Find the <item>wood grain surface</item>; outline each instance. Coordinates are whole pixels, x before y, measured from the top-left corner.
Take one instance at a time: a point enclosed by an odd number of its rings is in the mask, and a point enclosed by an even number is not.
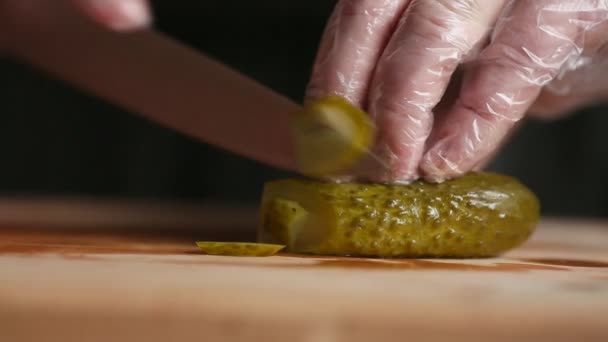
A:
[[[203,256],[193,243],[197,240],[249,240],[253,238],[256,219],[255,210],[220,208],[203,205],[130,202],[104,202],[85,200],[10,199],[0,201],[0,341],[259,341],[608,341],[608,222],[549,218],[544,220],[531,240],[522,247],[499,258],[466,260],[385,260],[323,257],[315,258],[284,254],[265,258]]]

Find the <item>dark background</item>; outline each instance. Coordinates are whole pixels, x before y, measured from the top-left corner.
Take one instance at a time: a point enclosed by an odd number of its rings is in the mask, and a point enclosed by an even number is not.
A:
[[[185,137],[93,98],[13,61],[0,59],[0,195],[29,194],[115,196],[224,202],[229,203],[254,203],[258,201],[263,181],[285,175],[267,167],[232,155]],[[333,5],[331,1],[257,1],[153,1],[157,29],[217,58],[244,73],[297,101],[301,100],[322,30]],[[608,116],[603,113],[607,107],[593,107],[556,122],[527,122],[489,168],[518,177],[539,195],[545,215],[608,216]]]

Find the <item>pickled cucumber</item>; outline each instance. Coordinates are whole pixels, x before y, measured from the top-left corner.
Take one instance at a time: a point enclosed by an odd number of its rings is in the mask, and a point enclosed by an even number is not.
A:
[[[274,255],[285,247],[284,245],[258,243],[238,242],[222,242],[200,241],[195,243],[204,254],[214,255],[237,256],[267,256]]]
[[[294,179],[277,180],[265,184],[262,200],[258,242],[286,244],[286,251],[307,254],[376,257],[492,257],[519,246],[531,236],[538,222],[540,207],[538,199],[529,189],[512,177],[491,173],[470,173],[461,177],[438,184],[431,184],[420,181],[407,185],[393,185],[350,183],[328,183],[314,180]]]

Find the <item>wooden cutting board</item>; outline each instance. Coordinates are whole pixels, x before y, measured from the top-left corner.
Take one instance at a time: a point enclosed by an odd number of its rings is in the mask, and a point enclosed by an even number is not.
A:
[[[608,341],[608,222],[546,219],[527,245],[500,258],[475,260],[385,260],[330,258],[309,258],[287,255],[259,258],[205,256],[199,253],[193,242],[198,239],[247,240],[254,237],[255,211],[177,204],[39,200],[0,200],[0,341],[393,341]]]

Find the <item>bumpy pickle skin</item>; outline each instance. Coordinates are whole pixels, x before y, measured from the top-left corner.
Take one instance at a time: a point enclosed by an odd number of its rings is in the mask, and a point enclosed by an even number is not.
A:
[[[198,241],[196,244],[204,254],[226,256],[253,256],[257,257],[270,256],[275,254],[282,250],[286,246],[282,245],[259,243],[237,242],[225,242],[203,241]]]
[[[394,258],[419,257],[472,258],[497,256],[524,243],[532,234],[539,220],[540,206],[537,197],[527,188],[515,179],[507,176],[490,173],[472,173],[437,185],[420,181],[407,185],[394,185],[343,183],[339,184],[308,180],[290,179],[272,181],[265,185],[262,201],[258,241],[262,242],[286,244],[286,251],[306,254]]]

